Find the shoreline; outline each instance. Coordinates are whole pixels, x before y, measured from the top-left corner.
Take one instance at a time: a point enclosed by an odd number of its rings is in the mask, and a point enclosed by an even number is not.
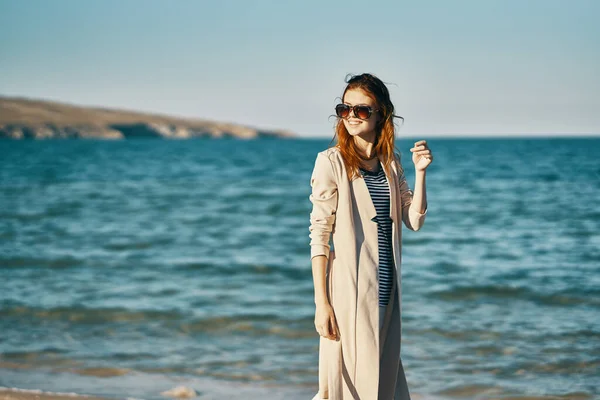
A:
[[[115,400],[105,397],[101,397],[76,393],[66,392],[55,392],[32,389],[9,388],[5,387],[0,387],[0,400],[34,400],[38,399],[49,400],[71,400],[75,399],[96,400]]]
[[[127,397],[106,397],[69,392],[59,392],[45,391],[37,389],[25,389],[4,387],[0,386],[0,400],[115,400],[119,399],[124,400],[142,400],[144,399],[129,396]],[[554,396],[550,395],[523,395],[507,393],[501,393],[490,391],[485,398],[491,400],[592,400],[592,395],[585,393],[573,393]],[[207,400],[211,399],[232,398],[227,396],[234,395],[232,392],[219,394],[213,393],[197,393],[194,395],[187,395],[181,391],[181,393],[168,395],[165,393],[161,393],[160,397],[166,399],[202,399]],[[440,397],[439,395],[426,395],[419,393],[411,393],[411,397],[415,400],[444,400],[449,398],[460,400],[473,398],[474,392],[466,390],[461,393],[454,393],[447,396]],[[242,392],[237,393],[243,398],[262,398],[267,395],[274,398],[285,394],[277,391],[270,393],[255,393],[254,397],[249,393]],[[169,391],[177,391],[176,387]],[[250,394],[251,397],[246,396]]]

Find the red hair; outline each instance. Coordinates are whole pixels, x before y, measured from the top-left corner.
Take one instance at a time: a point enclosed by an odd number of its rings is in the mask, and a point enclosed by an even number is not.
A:
[[[404,118],[394,115],[394,107],[390,99],[389,91],[383,82],[378,78],[370,74],[365,73],[360,75],[350,75],[346,77],[346,81],[347,85],[342,96],[342,102],[347,91],[354,89],[359,89],[366,95],[374,100],[376,104],[380,118],[375,129],[376,133],[374,144],[374,151],[381,158],[384,169],[389,173],[389,167],[394,159],[395,141],[395,129],[393,117]],[[361,159],[352,136],[347,130],[341,118],[338,118],[335,128],[334,141],[337,136],[337,143],[335,146],[339,148],[348,173],[348,179],[351,180],[360,175],[359,168],[361,165]]]

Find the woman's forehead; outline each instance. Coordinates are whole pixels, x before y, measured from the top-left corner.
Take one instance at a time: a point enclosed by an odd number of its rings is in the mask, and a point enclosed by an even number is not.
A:
[[[350,105],[362,104],[371,105],[375,105],[375,101],[362,90],[357,88],[357,89],[348,89],[344,95],[343,102]]]

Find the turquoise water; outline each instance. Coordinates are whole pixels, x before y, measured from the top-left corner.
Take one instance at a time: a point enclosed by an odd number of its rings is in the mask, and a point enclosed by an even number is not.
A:
[[[258,398],[264,387],[278,398],[307,399],[316,393],[318,338],[313,326],[314,310],[312,278],[308,242],[310,176],[317,152],[328,147],[329,140],[260,139],[255,141],[202,139],[186,141],[137,140],[127,141],[0,141],[0,386],[76,392],[118,397],[161,398],[160,392],[183,384],[207,396],[223,393],[246,393],[243,398]],[[563,395],[588,399],[599,395],[600,360],[600,139],[429,139],[435,159],[427,173],[428,218],[418,233],[403,229],[403,361],[412,394],[441,397],[542,396]],[[398,144],[411,188],[415,184],[409,149],[415,141],[399,140]]]

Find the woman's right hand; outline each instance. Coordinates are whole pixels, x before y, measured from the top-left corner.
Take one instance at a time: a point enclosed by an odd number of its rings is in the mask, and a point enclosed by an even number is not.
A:
[[[337,340],[339,337],[339,332],[333,308],[331,306],[328,302],[323,304],[317,305],[315,315],[315,327],[320,336],[324,337],[331,340]]]

